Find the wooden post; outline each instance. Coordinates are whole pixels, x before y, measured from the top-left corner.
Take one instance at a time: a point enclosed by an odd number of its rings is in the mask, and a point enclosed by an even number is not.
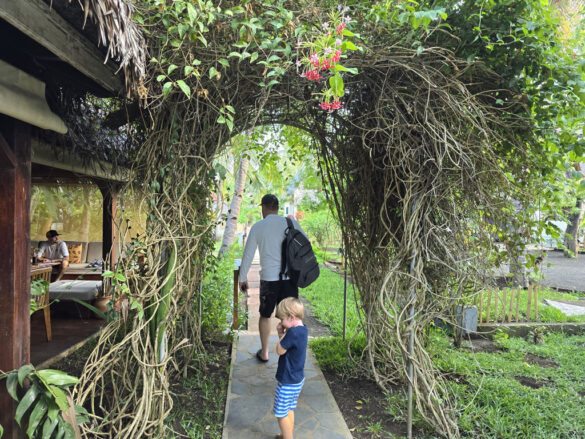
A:
[[[28,125],[4,116],[0,116],[0,229],[2,233],[2,258],[0,258],[0,330],[0,370],[8,372],[30,362],[30,227],[29,210],[30,200],[31,146],[30,133]],[[15,402],[6,391],[6,380],[0,381],[0,423],[4,428],[4,439],[13,439],[18,437],[18,427],[14,420]]]
[[[508,322],[511,322],[512,320],[513,307],[514,299],[514,289],[510,289],[510,295],[508,313]]]
[[[498,316],[499,298],[499,290],[495,290],[494,295],[495,293],[494,308],[494,315],[493,320],[496,324],[498,320]]]
[[[113,268],[117,260],[118,243],[115,224],[117,211],[117,203],[119,188],[114,183],[98,182],[97,184],[102,194],[103,200],[103,223],[102,227],[103,233],[102,239],[103,243],[103,261],[109,265],[110,269]]]
[[[489,323],[490,319],[490,315],[491,301],[492,292],[490,289],[488,292],[487,302],[486,313],[486,323]]]
[[[507,296],[507,290],[509,289],[505,288],[503,293],[502,308],[502,321],[503,323],[506,322],[506,318],[507,314],[506,312]]]
[[[535,319],[537,322],[539,317],[538,310],[538,305],[539,289],[539,285],[535,285],[534,288],[534,301],[535,315]]]
[[[516,322],[519,322],[519,301],[520,293],[519,291],[515,294],[516,300],[516,305],[515,314],[515,318]]]
[[[480,292],[479,295],[479,309],[478,313],[479,317],[479,323],[482,323],[483,319],[482,315],[483,311],[483,292]]]
[[[531,309],[532,289],[532,284],[529,283],[527,299],[527,307],[526,311],[527,319],[529,322],[531,318]]]
[[[233,292],[233,318],[232,329],[237,330],[239,326],[239,300],[238,302],[239,294],[239,269],[234,269],[233,278],[233,285],[234,283]]]

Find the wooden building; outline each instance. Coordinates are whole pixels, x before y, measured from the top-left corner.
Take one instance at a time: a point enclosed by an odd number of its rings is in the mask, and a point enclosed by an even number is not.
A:
[[[104,256],[113,248],[114,233],[112,219],[115,215],[117,181],[121,180],[107,163],[99,163],[80,156],[78,152],[58,148],[50,139],[65,134],[70,127],[48,106],[46,96],[70,92],[78,95],[89,93],[101,97],[114,97],[127,95],[127,86],[139,72],[143,56],[138,31],[130,23],[131,5],[120,0],[88,2],[89,10],[83,11],[79,2],[64,0],[0,0],[0,226],[2,255],[0,261],[0,370],[8,372],[30,362],[30,273],[29,212],[31,180],[63,180],[90,179],[100,186],[104,201],[103,242]],[[5,438],[17,438],[18,432],[13,420],[15,404],[6,391],[5,382],[0,382],[0,423],[5,429]]]

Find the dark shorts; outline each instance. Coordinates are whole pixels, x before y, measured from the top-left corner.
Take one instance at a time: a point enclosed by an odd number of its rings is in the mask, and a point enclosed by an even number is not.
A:
[[[260,280],[260,301],[259,312],[262,317],[269,318],[273,313],[276,306],[282,299],[289,297],[298,297],[298,287],[290,282],[289,280],[277,281],[264,281]]]

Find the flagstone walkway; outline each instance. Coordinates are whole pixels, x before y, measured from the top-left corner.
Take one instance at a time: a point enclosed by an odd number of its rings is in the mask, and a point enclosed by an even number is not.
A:
[[[272,413],[272,404],[276,383],[275,376],[278,358],[274,350],[277,340],[275,327],[277,320],[273,319],[273,329],[270,341],[270,360],[266,363],[259,362],[255,356],[260,346],[258,325],[259,265],[253,265],[248,276],[249,285],[248,296],[248,311],[249,315],[247,331],[239,331],[233,345],[229,384],[223,432],[223,439],[251,439],[272,438],[280,432],[276,419]],[[323,375],[309,348],[305,368],[305,382],[295,414],[295,439],[351,439],[352,436],[342,416]],[[311,336],[311,327],[308,334]]]

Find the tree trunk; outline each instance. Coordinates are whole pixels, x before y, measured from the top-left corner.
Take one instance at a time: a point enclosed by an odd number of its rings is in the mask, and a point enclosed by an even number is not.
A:
[[[575,207],[570,215],[569,215],[564,237],[564,244],[567,249],[563,254],[567,257],[578,257],[578,246],[579,228],[585,213],[585,201],[581,199],[577,199]]]
[[[245,185],[249,160],[243,153],[241,157],[234,187],[234,194],[230,206],[223,236],[222,244],[220,248],[218,256],[219,258],[223,257],[233,243],[236,230],[237,222],[241,205],[243,193]]]
[[[80,232],[79,241],[83,241],[85,242],[89,241],[89,235],[91,222],[90,205],[90,196],[93,190],[94,190],[92,186],[84,185],[82,191],[83,189],[83,208],[81,222],[81,228]]]

